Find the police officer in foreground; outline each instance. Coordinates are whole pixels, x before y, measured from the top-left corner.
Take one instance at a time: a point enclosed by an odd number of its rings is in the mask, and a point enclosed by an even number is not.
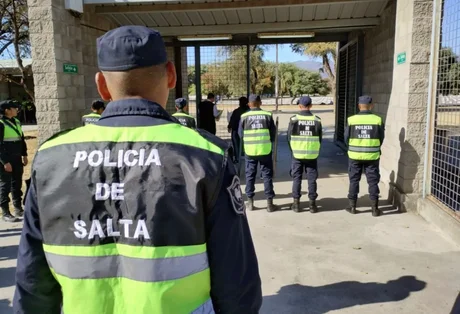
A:
[[[264,190],[267,200],[267,212],[274,212],[278,207],[272,203],[275,196],[273,185],[273,158],[272,153],[273,145],[276,135],[276,127],[271,113],[260,109],[262,103],[259,95],[250,95],[248,101],[250,110],[243,114],[242,113],[239,129],[240,136],[243,140],[244,149],[246,156],[246,167],[245,171],[246,179],[246,194],[248,198],[248,210],[254,210],[255,181],[257,173],[257,168],[259,164],[264,182]]]
[[[82,116],[82,125],[93,124],[98,121],[101,115],[105,109],[105,103],[101,100],[94,100],[91,106],[92,113]]]
[[[190,128],[196,128],[196,125],[195,120],[191,115],[187,114],[187,100],[183,98],[179,98],[175,100],[176,113],[172,115],[183,125]]]
[[[168,61],[164,43],[159,33],[143,26],[125,26],[110,31],[96,40],[99,71],[96,76],[97,89],[104,100],[111,100],[99,121],[94,124],[62,132],[47,140],[39,149],[34,161],[33,174],[25,211],[24,226],[19,248],[13,309],[15,313],[62,313],[70,314],[93,313],[179,314],[192,313],[258,313],[262,300],[258,265],[234,164],[227,157],[228,144],[207,132],[192,130],[179,124],[165,110],[169,92],[177,84],[174,64]]]
[[[2,117],[0,121],[0,204],[2,212],[2,219],[7,222],[15,222],[19,221],[16,217],[23,217],[24,212],[22,208],[22,179],[24,167],[28,164],[27,151],[27,147],[21,125],[17,117],[19,109],[19,103],[10,100],[0,102],[0,110]],[[11,215],[9,208],[9,204],[10,200],[9,195],[11,191],[15,217]]]
[[[381,149],[384,139],[384,123],[381,117],[372,113],[373,104],[371,96],[361,96],[359,99],[359,113],[348,118],[348,122],[345,131],[345,139],[348,147],[349,167],[349,177],[350,183],[348,196],[349,202],[349,206],[346,210],[354,215],[356,213],[357,201],[359,190],[359,183],[364,170],[369,187],[369,195],[372,205],[372,215],[375,217],[380,215],[381,213],[378,207],[378,200],[380,191],[378,185],[380,178],[379,162],[381,154]]]
[[[299,113],[291,117],[287,134],[288,142],[293,156],[291,168],[291,174],[293,178],[293,189],[292,187],[293,202],[291,209],[295,212],[301,212],[300,204],[302,176],[304,171],[306,172],[308,183],[309,208],[311,213],[317,213],[317,209],[316,200],[318,196],[317,191],[318,166],[317,159],[319,155],[322,138],[322,128],[321,119],[312,113],[311,114],[312,101],[309,96],[304,96],[299,99],[298,104],[300,109]]]

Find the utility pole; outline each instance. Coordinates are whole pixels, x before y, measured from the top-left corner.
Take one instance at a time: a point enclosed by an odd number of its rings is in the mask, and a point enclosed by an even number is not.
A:
[[[276,44],[276,60],[275,77],[275,91],[276,103],[276,107],[275,111],[278,111],[278,88],[279,84],[278,69],[279,64],[278,57],[278,44]]]

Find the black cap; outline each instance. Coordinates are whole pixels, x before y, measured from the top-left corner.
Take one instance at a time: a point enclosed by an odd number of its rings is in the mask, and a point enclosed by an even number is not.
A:
[[[187,100],[184,98],[179,98],[175,100],[175,106],[180,109],[183,109],[187,104]]]
[[[97,110],[105,108],[105,103],[101,100],[96,100],[92,102],[92,106],[90,107],[94,110]]]
[[[19,109],[20,107],[19,103],[15,101],[11,100],[0,101],[0,110],[2,113],[5,112],[6,109],[17,108]]]
[[[365,95],[360,97],[359,96],[359,100],[358,103],[361,104],[371,104],[372,102],[372,97]]]
[[[162,64],[167,62],[167,55],[164,42],[159,32],[143,26],[123,26],[109,31],[97,39],[97,50],[98,66],[101,71],[125,71]]]
[[[298,104],[306,107],[312,104],[312,99],[308,96],[303,96],[299,99]]]
[[[248,101],[251,102],[261,102],[261,99],[259,95],[251,94],[249,97]]]

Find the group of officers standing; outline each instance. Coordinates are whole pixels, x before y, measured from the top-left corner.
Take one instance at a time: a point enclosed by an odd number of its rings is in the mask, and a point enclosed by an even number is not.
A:
[[[59,132],[42,144],[35,155],[30,186],[25,206],[23,228],[18,250],[15,294],[12,307],[15,313],[126,313],[239,313],[258,314],[263,300],[257,258],[247,218],[238,175],[232,159],[232,151],[225,141],[198,127],[186,112],[187,102],[183,99],[176,100],[177,111],[172,117],[165,110],[170,89],[175,88],[177,76],[174,64],[168,60],[164,41],[158,32],[147,27],[130,25],[117,28],[106,33],[96,40],[99,73],[94,77],[102,101],[110,101],[107,107],[95,102],[92,107],[93,113],[83,118],[85,126]],[[259,164],[264,180],[268,211],[277,210],[273,203],[273,152],[276,129],[271,113],[261,109],[262,102],[259,96],[251,95],[248,100],[249,110],[242,113],[239,122],[230,131],[241,136],[246,158],[246,193],[249,199],[248,209],[253,209],[254,183]],[[311,99],[303,96],[299,101],[300,112],[291,118],[288,135],[293,156],[294,199],[300,199],[300,182],[305,168],[310,182],[310,207],[315,211],[317,164],[321,143],[321,120],[310,112]],[[370,112],[372,106],[370,97],[360,97],[360,114],[348,118],[348,138],[351,180],[358,180],[364,169],[369,181],[378,178],[378,163],[383,135],[383,120]],[[7,203],[8,186],[14,183],[9,174],[27,164],[24,136],[16,117],[18,111],[9,103],[3,103],[0,127],[0,152],[9,152],[0,158],[3,167],[0,171],[2,210]],[[349,190],[350,212],[356,211],[357,184],[352,183]],[[370,186],[371,197],[378,199],[378,180]],[[13,192],[15,208],[21,198]],[[293,210],[301,211],[298,201],[293,203]],[[212,110],[212,118],[217,119],[219,115]]]

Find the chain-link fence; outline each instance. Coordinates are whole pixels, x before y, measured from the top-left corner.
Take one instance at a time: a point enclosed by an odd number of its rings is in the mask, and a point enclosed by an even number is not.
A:
[[[448,207],[454,210],[460,210],[460,22],[460,1],[456,0],[444,0],[442,10],[440,42],[438,64],[438,73],[436,91],[437,92],[435,114],[435,120],[431,182],[431,194],[437,199]]]

